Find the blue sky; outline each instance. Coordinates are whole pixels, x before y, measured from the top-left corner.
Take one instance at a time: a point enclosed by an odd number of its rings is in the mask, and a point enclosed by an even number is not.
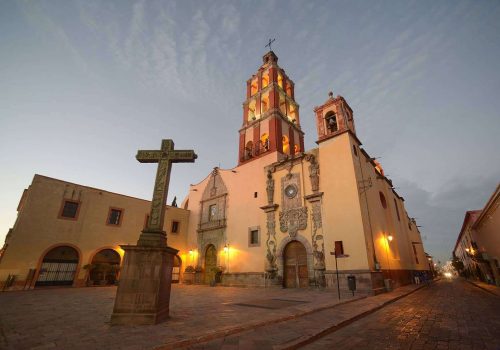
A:
[[[295,83],[307,150],[315,146],[316,134],[312,109],[326,101],[328,90],[345,97],[354,111],[358,135],[370,155],[378,158],[406,202],[407,210],[420,224],[426,250],[443,261],[450,256],[466,210],[482,208],[500,179],[500,2],[496,1],[162,1],[4,1],[0,3],[0,207],[0,242],[14,222],[19,198],[36,173],[147,199],[151,197],[155,166],[138,163],[134,158],[137,149],[158,148],[162,138],[173,138],[177,148],[194,148],[200,157],[195,164],[176,164],[173,170],[169,197],[184,198],[190,183],[198,183],[215,166],[230,168],[236,165],[239,129],[247,79],[258,69],[268,38],[277,38],[273,47],[283,68]]]

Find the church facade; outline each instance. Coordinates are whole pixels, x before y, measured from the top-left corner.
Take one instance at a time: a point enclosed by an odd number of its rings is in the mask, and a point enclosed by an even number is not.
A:
[[[305,151],[298,105],[295,100],[294,83],[278,64],[278,58],[271,50],[263,58],[263,64],[248,81],[238,145],[238,165],[232,169],[215,168],[206,178],[191,187],[180,208],[167,208],[166,227],[169,245],[179,250],[179,280],[188,283],[220,283],[224,285],[300,288],[311,287],[337,288],[337,273],[341,289],[347,289],[347,276],[356,276],[357,289],[376,294],[392,283],[397,286],[412,283],[414,275],[425,274],[429,269],[421,237],[415,222],[406,212],[403,198],[397,194],[382,168],[362,147],[356,133],[353,112],[344,97],[330,95],[324,103],[314,109],[318,147]],[[105,202],[99,212],[85,216],[79,236],[61,222],[44,232],[35,233],[37,228],[26,229],[26,235],[52,236],[45,244],[62,244],[66,242],[101,240],[99,244],[120,253],[119,245],[136,240],[143,225],[148,202],[121,196],[117,203]],[[18,253],[14,243],[21,220],[17,220],[0,263],[0,281],[4,281],[14,266],[27,257]],[[32,285],[37,285],[48,247],[31,252],[33,258],[18,275],[31,275]],[[127,233],[119,236],[113,235],[111,228],[99,227],[117,219],[113,209],[126,208],[121,226]],[[62,208],[59,215],[64,212],[64,201],[73,198],[75,193],[60,189],[54,201]],[[73,284],[81,284],[89,280],[92,270],[83,271],[77,264]],[[93,265],[91,259],[97,249],[95,245],[81,252],[80,264]],[[181,229],[177,235],[170,234],[176,221]],[[106,193],[110,199],[120,195]],[[47,225],[41,217],[38,225]],[[16,283],[22,284],[22,276]]]

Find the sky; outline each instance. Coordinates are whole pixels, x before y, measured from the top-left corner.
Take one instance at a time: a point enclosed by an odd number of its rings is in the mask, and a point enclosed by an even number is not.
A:
[[[246,91],[246,82],[261,64],[268,38],[277,38],[272,47],[288,76],[294,81],[307,150],[315,147],[316,133],[313,108],[327,100],[329,90],[345,98],[353,110],[358,136],[367,152],[378,160],[404,200],[410,217],[415,217],[423,235],[425,250],[443,262],[449,258],[467,210],[482,209],[500,180],[500,2],[496,1],[182,1],[18,1],[0,0],[0,206],[0,243],[16,220],[16,209],[23,190],[29,186],[35,173],[150,200],[156,167],[151,164],[140,164],[134,159],[138,149],[158,149],[162,139],[173,138],[177,149],[194,149],[199,156],[195,164],[175,164],[172,171],[168,203],[177,195],[179,203],[187,194],[189,184],[200,182],[214,167],[231,168],[237,164],[238,132],[242,122],[242,106]]]

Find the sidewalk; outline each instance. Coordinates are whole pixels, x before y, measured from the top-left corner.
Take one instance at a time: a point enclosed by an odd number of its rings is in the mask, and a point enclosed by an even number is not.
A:
[[[212,340],[207,340],[200,337],[167,343],[162,346],[156,348],[156,350],[165,350],[182,348],[195,349],[221,349],[225,350],[248,349],[257,349],[261,350],[270,349],[278,350],[285,349],[296,349],[309,343],[354,321],[378,310],[386,305],[406,296],[427,285],[423,284],[418,286],[412,285],[402,287],[390,293],[386,293],[371,297],[351,301],[318,310],[284,320],[277,319],[272,322],[268,322],[234,334],[223,334],[214,332]]]
[[[479,288],[484,290],[490,293],[499,297],[500,297],[500,287],[497,287],[499,286],[489,284],[479,281],[467,279],[464,279],[468,282],[474,285]]]

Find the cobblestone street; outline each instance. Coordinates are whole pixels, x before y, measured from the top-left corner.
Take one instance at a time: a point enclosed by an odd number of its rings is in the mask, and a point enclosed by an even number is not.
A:
[[[309,350],[320,349],[496,349],[500,349],[500,298],[482,290],[463,280],[442,280],[431,286],[418,291],[372,314],[320,339],[304,348]]]
[[[294,349],[302,347],[306,349],[500,349],[500,298],[463,280],[439,280],[431,285],[411,285],[372,297],[357,295],[354,299],[343,296],[340,305],[335,292],[328,290],[242,288],[174,285],[171,306],[171,318],[165,322],[154,326],[110,326],[109,320],[116,291],[116,287],[42,289],[33,291],[0,293],[0,349],[168,349],[182,348],[235,350],[240,349]]]

